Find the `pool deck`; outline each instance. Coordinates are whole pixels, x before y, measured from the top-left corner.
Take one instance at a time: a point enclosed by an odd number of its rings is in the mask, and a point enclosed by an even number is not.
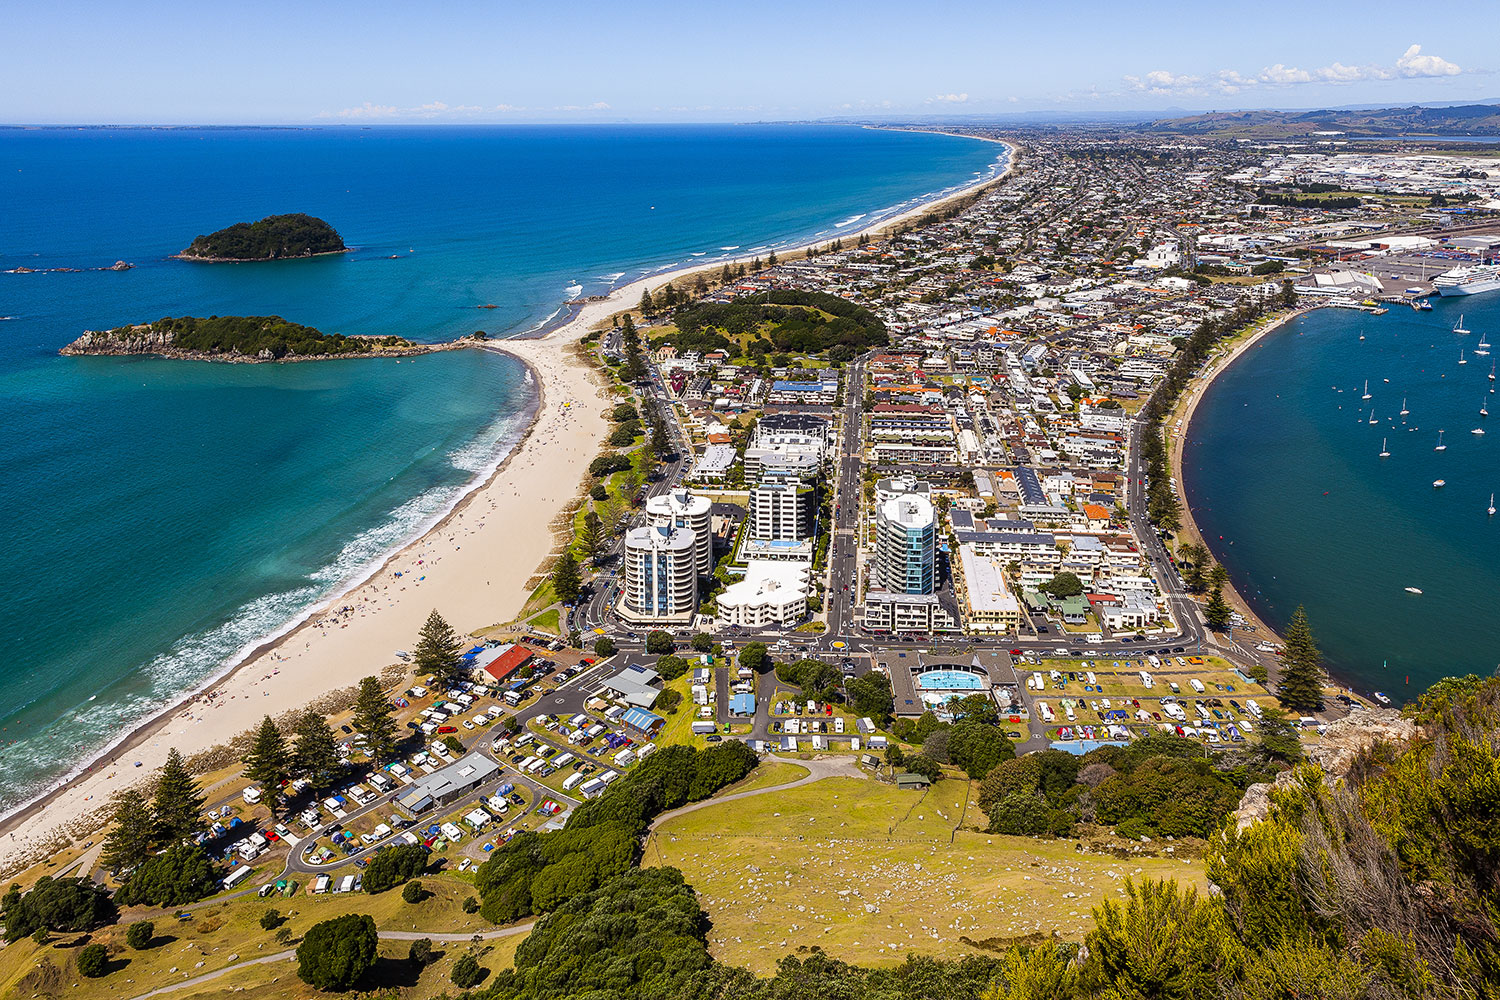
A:
[[[979,688],[958,690],[988,692],[994,685],[1021,688],[1013,661],[1007,652],[990,650],[976,651],[962,647],[941,646],[934,650],[892,648],[878,649],[872,652],[872,659],[888,664],[897,717],[918,717],[928,708],[921,695],[943,689],[922,689],[917,686],[912,670],[948,666],[968,672],[977,667],[984,669],[987,678]]]

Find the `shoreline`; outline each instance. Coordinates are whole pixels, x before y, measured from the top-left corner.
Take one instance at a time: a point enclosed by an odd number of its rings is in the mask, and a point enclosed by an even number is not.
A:
[[[166,746],[176,746],[185,757],[229,742],[268,714],[275,716],[304,705],[391,665],[390,650],[408,646],[431,608],[436,607],[464,635],[517,616],[531,593],[526,585],[555,550],[554,521],[582,490],[583,470],[603,445],[610,425],[604,416],[609,390],[593,366],[573,356],[569,348],[586,333],[636,306],[644,290],[759,256],[754,254],[650,273],[580,303],[566,303],[535,330],[468,346],[509,354],[532,374],[537,396],[520,437],[490,470],[478,472],[444,515],[351,577],[302,615],[260,639],[169,706],[146,716],[117,742],[91,755],[80,768],[0,819],[0,867],[12,875],[40,859],[57,839],[76,839],[101,827],[112,795],[138,782],[116,770],[127,756],[140,760],[143,779],[165,758]],[[1020,145],[1000,139],[960,136],[1006,147],[1004,169],[855,231],[777,251],[785,259],[844,239],[878,238],[924,216],[1003,183],[1015,169]],[[471,565],[472,571],[424,588],[429,592],[447,590],[451,599],[389,595],[397,565],[428,575],[432,548],[443,549],[432,565],[446,558]],[[513,568],[498,601],[477,600],[477,578],[505,564]],[[166,741],[217,713],[213,738]],[[308,657],[313,684],[293,691],[292,659]],[[380,624],[403,620],[400,632],[371,625],[351,630],[361,641],[350,640],[350,625],[388,610]],[[474,540],[490,513],[512,530]],[[537,465],[524,498],[509,472]],[[252,689],[264,686],[263,701],[246,714]],[[472,542],[460,558],[456,534],[442,535],[461,530]],[[598,405],[582,419],[574,403]],[[303,651],[283,655],[301,638]],[[270,671],[252,680],[252,666]],[[346,613],[338,605],[348,600],[354,609]],[[418,584],[401,582],[400,593]],[[186,718],[189,727],[172,732]]]
[[[1172,413],[1165,418],[1164,432],[1168,437],[1168,457],[1169,473],[1176,479],[1181,497],[1181,528],[1177,534],[1179,543],[1189,541],[1203,545],[1215,562],[1223,562],[1218,551],[1203,534],[1193,515],[1184,475],[1183,462],[1184,449],[1199,405],[1222,374],[1267,336],[1294,320],[1323,306],[1300,307],[1268,324],[1233,345],[1231,349],[1213,360],[1208,371],[1197,379],[1190,393],[1178,402]],[[1231,608],[1257,627],[1257,640],[1282,644],[1284,640],[1279,631],[1270,627],[1238,590],[1230,580],[1226,583],[1223,594]],[[1172,429],[1177,422],[1181,423],[1180,432]]]

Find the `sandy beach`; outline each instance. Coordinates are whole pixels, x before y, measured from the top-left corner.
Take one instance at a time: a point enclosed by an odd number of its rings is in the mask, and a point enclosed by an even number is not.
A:
[[[588,463],[598,454],[610,428],[604,378],[569,349],[583,334],[638,304],[643,290],[724,266],[722,260],[642,277],[569,311],[566,322],[532,339],[499,340],[483,348],[508,352],[530,367],[541,397],[531,428],[506,459],[433,528],[395,553],[370,575],[330,599],[295,630],[258,648],[232,671],[136,729],[83,774],[0,822],[0,867],[9,875],[35,862],[63,834],[78,840],[100,827],[112,796],[132,784],[147,780],[174,746],[186,757],[224,743],[261,721],[311,702],[398,661],[393,651],[411,648],[428,613],[437,608],[456,629],[465,633],[514,619],[529,595],[527,581],[554,549],[551,524],[561,510],[579,495]],[[1011,156],[1003,174],[973,183],[862,230],[837,235],[845,241],[885,233],[1003,181],[1014,168],[1016,147],[1010,143]],[[779,252],[784,257],[832,242],[825,238]]]

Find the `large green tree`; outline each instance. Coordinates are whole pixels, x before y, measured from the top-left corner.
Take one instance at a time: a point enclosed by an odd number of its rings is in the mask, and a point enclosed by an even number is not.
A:
[[[1284,706],[1294,711],[1305,712],[1321,708],[1323,673],[1320,652],[1316,644],[1303,606],[1299,605],[1287,626],[1277,696]]]
[[[341,766],[335,734],[321,713],[309,708],[298,718],[295,729],[297,739],[293,755],[294,769],[311,782],[315,790],[320,791],[329,787],[332,777]]]
[[[250,749],[244,760],[244,773],[252,782],[261,786],[264,792],[266,802],[273,816],[277,815],[282,785],[291,776],[291,755],[283,735],[270,716],[266,714],[257,730]]]
[[[193,843],[176,843],[161,854],[152,856],[134,870],[115,895],[118,903],[125,905],[182,906],[205,898],[220,889],[220,880],[203,848]]]
[[[206,800],[175,747],[170,749],[169,754],[159,773],[153,804],[153,811],[160,841],[169,844],[190,838],[204,828],[202,813]]]
[[[378,762],[388,760],[395,756],[398,739],[397,725],[392,714],[393,708],[375,675],[361,679],[352,721],[355,728],[365,736],[367,750],[372,760]]]
[[[114,803],[114,826],[106,839],[101,856],[103,867],[118,873],[129,870],[151,855],[157,836],[155,818],[145,797],[138,789],[127,789],[116,796]]]
[[[431,674],[441,683],[447,685],[461,677],[464,672],[461,656],[462,641],[455,631],[442,617],[435,608],[422,627],[417,645],[413,653],[413,661],[418,674]]]
[[[1232,610],[1223,595],[1223,589],[1221,585],[1215,584],[1212,589],[1207,603],[1204,610],[1204,616],[1209,627],[1217,631],[1226,631],[1230,625]]]
[[[115,921],[119,913],[106,888],[83,878],[56,878],[41,876],[29,892],[22,893],[19,885],[13,884],[0,902],[0,919],[4,924],[5,940],[12,942],[19,941],[41,929],[58,932],[86,931]]]
[[[552,577],[553,589],[559,599],[565,603],[576,600],[581,593],[582,582],[577,562],[571,550],[565,550],[553,568]]]
[[[317,923],[310,928],[296,951],[299,978],[316,989],[327,991],[349,990],[373,966],[377,956],[378,935],[373,918],[368,915],[348,914]]]

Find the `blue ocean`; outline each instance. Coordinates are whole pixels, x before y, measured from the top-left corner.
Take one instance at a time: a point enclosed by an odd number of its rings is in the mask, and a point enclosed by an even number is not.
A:
[[[0,349],[0,536],[6,540],[0,603],[0,810],[12,809],[47,788],[149,714],[223,670],[238,654],[292,622],[439,517],[515,443],[534,401],[518,364],[485,352],[447,352],[411,360],[356,360],[294,365],[230,365],[134,358],[63,358],[56,351],[83,332],[174,315],[275,314],[328,331],[440,340],[479,330],[506,337],[542,328],[566,300],[684,264],[748,255],[857,229],[1003,168],[1003,146],[930,133],[793,126],[216,129],[0,129]],[[167,259],[203,232],[281,212],[308,212],[334,224],[353,253],[291,262],[206,265]],[[132,270],[101,270],[122,259]]]
[[[1196,412],[1184,454],[1184,488],[1194,516],[1237,587],[1272,627],[1280,628],[1303,603],[1333,677],[1364,692],[1383,690],[1395,700],[1411,699],[1443,675],[1491,674],[1500,660],[1500,623],[1492,609],[1500,586],[1500,517],[1487,514],[1494,495],[1500,492],[1500,382],[1491,379],[1500,351],[1480,344],[1500,340],[1500,294],[1435,300],[1430,313],[1395,307],[1384,317],[1337,309],[1317,310],[1273,331],[1220,376]],[[1452,332],[1462,314],[1467,335]]]

